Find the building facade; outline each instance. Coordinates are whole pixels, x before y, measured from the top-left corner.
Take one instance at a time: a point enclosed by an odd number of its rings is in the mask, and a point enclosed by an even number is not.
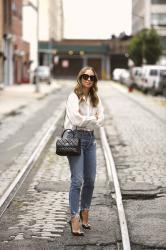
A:
[[[58,42],[53,42],[51,48],[48,49],[48,42],[40,42],[39,50],[40,56],[40,64],[44,64],[46,55],[51,55],[52,72],[55,78],[60,77],[71,78],[75,77],[79,71],[83,66],[90,65],[94,67],[97,72],[100,79],[103,78],[104,73],[109,80],[110,74],[109,48],[108,44],[104,44],[104,41],[98,40],[81,40],[65,39]]]
[[[30,47],[28,42],[24,41],[22,38],[22,0],[3,0],[3,14],[4,12],[3,19],[3,48],[5,57],[4,68],[4,84],[7,85],[11,85],[15,83],[29,82],[29,51]]]
[[[58,41],[62,40],[63,36],[63,25],[64,27],[63,20],[63,5],[62,0],[49,0],[45,1],[39,0],[39,39],[42,41],[48,41],[53,40]]]
[[[0,1],[0,85],[4,84],[3,83],[4,71],[4,61],[3,46],[3,1]]]
[[[11,31],[13,35],[13,53],[14,73],[14,83],[30,82],[29,81],[29,76],[28,72],[29,68],[29,52],[30,48],[29,43],[23,40],[22,35],[23,37],[22,26],[23,20],[22,9],[23,1],[17,0],[13,0],[12,3],[12,8],[11,12],[12,16],[12,20]]]
[[[150,28],[154,27],[157,31],[159,35],[164,36],[166,36],[166,1],[164,0],[133,0],[132,3],[132,33],[135,34],[137,33],[144,28]]]
[[[12,85],[13,83],[13,53],[12,38],[13,40],[11,25],[12,27],[11,9],[12,11],[12,2],[8,0],[3,0],[3,47],[5,59],[4,64],[4,84],[7,85]]]
[[[40,1],[39,8],[39,39],[40,41],[47,42],[48,46],[47,50],[52,52],[52,48],[54,41],[61,41],[63,38],[63,29],[64,25],[63,12],[63,4],[62,0],[50,0],[46,1]],[[44,57],[43,58],[43,64],[48,65],[52,64],[52,57],[51,53],[45,53]]]
[[[33,72],[36,67],[37,67],[38,63],[38,44],[39,36],[38,32],[39,20],[38,21],[39,16],[38,7],[39,1],[37,0],[24,0],[23,3],[23,39],[28,42],[29,42],[30,46],[30,72]]]
[[[49,0],[49,9],[48,7],[49,15],[49,39],[52,39],[56,41],[61,41],[63,37],[64,27],[63,6],[62,0]]]
[[[94,40],[86,39],[64,39],[61,41],[53,42],[51,48],[49,48],[48,42],[44,41],[40,42],[39,45],[40,64],[45,64],[45,58],[47,55],[51,55],[52,61],[52,72],[55,78],[63,77],[70,78],[75,78],[80,69],[85,66],[90,65],[94,67],[100,79],[109,80],[111,76],[113,70],[118,67],[123,68],[128,68],[128,59],[127,55],[128,45],[128,40],[123,41],[119,39],[102,40],[92,39]]]
[[[135,34],[142,30],[144,28],[155,28],[161,39],[161,42],[163,46],[163,52],[158,63],[164,65],[166,65],[166,0],[132,0],[132,33]]]
[[[63,39],[63,11],[62,0],[50,0],[46,1],[40,1],[39,21],[40,25],[39,30],[39,36],[40,40],[39,45],[39,65],[51,65],[53,75],[57,78],[60,77],[75,78],[77,74],[81,67],[88,65],[93,66],[97,72],[100,79],[110,79],[113,69],[117,67],[122,67],[127,68],[128,59],[127,55],[128,45],[128,41],[123,41],[119,39],[106,39],[101,40],[93,39]]]
[[[135,34],[142,30],[144,28],[149,28],[151,27],[150,20],[150,10],[151,0],[145,0],[147,1],[141,0],[132,0],[132,34]]]

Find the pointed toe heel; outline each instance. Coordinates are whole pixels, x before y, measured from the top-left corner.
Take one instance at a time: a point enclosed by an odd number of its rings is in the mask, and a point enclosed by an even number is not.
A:
[[[82,227],[85,229],[91,230],[91,225],[89,224],[82,224]]]
[[[71,232],[73,236],[84,236],[84,232],[80,231],[73,231],[72,223],[73,222],[69,221],[70,229],[71,227]]]

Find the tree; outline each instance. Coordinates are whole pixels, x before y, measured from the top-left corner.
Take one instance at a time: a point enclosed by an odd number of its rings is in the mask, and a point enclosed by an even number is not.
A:
[[[155,29],[153,28],[151,29],[145,29],[136,35],[130,40],[129,47],[128,51],[129,55],[134,62],[136,66],[140,66],[142,65],[144,60],[146,60],[146,63],[149,64],[155,64],[159,58],[162,52],[162,47],[161,43],[160,38]]]

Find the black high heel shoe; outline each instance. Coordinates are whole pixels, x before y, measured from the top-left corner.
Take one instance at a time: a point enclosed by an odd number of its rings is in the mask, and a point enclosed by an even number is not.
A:
[[[89,223],[85,224],[82,223],[82,227],[85,229],[91,230],[91,225]],[[83,221],[82,211],[80,211],[80,219]]]
[[[72,223],[70,219],[69,224],[71,228],[71,233],[75,236],[84,236],[84,232],[78,231],[79,232],[74,232],[72,227]]]

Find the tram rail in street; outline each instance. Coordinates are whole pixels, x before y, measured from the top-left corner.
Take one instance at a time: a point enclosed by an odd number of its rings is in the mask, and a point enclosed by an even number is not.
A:
[[[20,188],[26,179],[28,175],[33,168],[40,157],[43,151],[44,150],[51,139],[57,127],[57,122],[61,119],[62,115],[62,113],[60,113],[56,118],[53,124],[46,131],[40,142],[27,162],[10,185],[3,195],[0,200],[0,217],[2,216]],[[113,179],[114,187],[116,196],[116,200],[119,218],[121,234],[122,238],[123,249],[126,250],[130,250],[130,244],[125,214],[122,201],[118,179],[114,162],[107,140],[107,139],[104,128],[100,128],[100,135],[104,154],[107,168],[107,172],[109,180]],[[117,242],[117,247],[119,250],[119,247]]]
[[[100,132],[103,149],[106,161],[106,163],[108,175],[109,180],[113,180],[115,191],[115,195],[118,212],[120,225],[121,233],[122,238],[123,250],[129,250],[131,249],[130,245],[130,241],[129,236],[127,225],[125,213],[123,205],[121,192],[116,169],[112,154],[107,140],[106,135],[104,128],[100,128]]]
[[[108,109],[106,120],[106,127],[100,129],[100,137],[97,130],[97,158],[99,159],[96,188],[92,202],[92,211],[93,215],[91,218],[94,229],[90,232],[86,233],[85,239],[77,239],[70,234],[70,229],[67,225],[68,211],[68,192],[70,175],[69,170],[66,166],[66,158],[55,155],[55,138],[59,133],[60,129],[58,119],[62,119],[62,113],[58,116],[58,112],[52,117],[55,121],[47,127],[38,146],[36,145],[39,140],[35,140],[35,146],[36,148],[30,158],[26,157],[27,162],[21,165],[22,169],[17,176],[0,201],[1,206],[0,210],[1,214],[1,233],[0,249],[2,245],[7,249],[15,249],[16,244],[22,244],[23,246],[27,239],[31,240],[27,243],[32,244],[50,244],[51,239],[56,245],[58,241],[56,237],[61,237],[62,244],[66,243],[67,249],[71,250],[72,248],[93,245],[95,250],[100,245],[101,249],[108,248],[121,250],[138,249],[143,249],[146,244],[152,249],[156,249],[155,244],[151,245],[150,239],[146,238],[142,244],[142,236],[137,237],[139,228],[146,223],[138,220],[144,218],[149,222],[149,215],[147,212],[149,208],[148,204],[152,204],[153,214],[162,216],[164,222],[164,212],[158,209],[159,199],[146,201],[138,200],[136,196],[130,200],[125,199],[125,212],[124,209],[116,169],[117,168],[122,190],[124,184],[134,176],[134,185],[137,177],[134,171],[138,171],[138,176],[142,181],[145,175],[145,181],[150,179],[138,166],[140,159],[134,158],[133,153],[130,155],[128,149],[133,146],[127,144],[131,136],[122,137],[123,133],[123,129],[131,132],[130,120],[134,117],[131,110],[129,118],[116,116],[120,111],[121,105],[112,108],[111,116]],[[146,121],[147,116],[165,129],[164,117],[162,112],[157,115],[157,108],[153,110],[150,104],[148,111],[148,105],[142,101],[140,107],[138,95],[134,100],[126,93],[123,102],[129,101],[135,112],[135,106],[138,105],[138,113]],[[117,92],[115,99],[120,99],[122,94]],[[131,164],[132,171],[129,173],[126,168]],[[164,197],[161,197],[162,210],[164,206]],[[90,241],[92,235],[95,234],[94,241]],[[127,224],[133,230],[128,232]],[[124,168],[125,173],[124,178],[121,174]],[[156,230],[153,235],[158,245],[158,241],[155,237]],[[159,218],[158,226],[163,221]],[[115,187],[110,189],[113,181]],[[142,211],[136,209],[141,205]],[[105,101],[107,107],[110,100]],[[132,168],[135,163],[138,168]],[[131,189],[133,195],[136,189]],[[106,97],[108,92],[104,89]],[[114,155],[113,159],[110,147]],[[125,213],[128,219],[126,223]],[[128,107],[126,107],[126,114],[128,111]],[[161,228],[159,233],[162,235]],[[136,125],[133,129],[138,128]],[[144,108],[145,104],[145,112],[143,112]],[[141,125],[146,123],[143,121]],[[166,228],[162,224],[162,228]],[[105,128],[108,134],[106,135]],[[41,240],[38,243],[37,239]],[[117,124],[121,126],[116,127]],[[31,230],[32,235],[29,234]],[[122,124],[124,128],[121,128]],[[106,216],[103,216],[104,212]]]
[[[27,162],[9,186],[1,197],[0,200],[0,217],[1,217],[7,208],[17,192],[25,180],[31,170],[36,163],[43,151],[46,146],[53,135],[54,131],[55,132],[57,121],[59,121],[62,115],[61,112],[56,118],[54,122],[49,128],[48,130],[46,127],[46,131],[44,135],[41,139],[34,151]]]

